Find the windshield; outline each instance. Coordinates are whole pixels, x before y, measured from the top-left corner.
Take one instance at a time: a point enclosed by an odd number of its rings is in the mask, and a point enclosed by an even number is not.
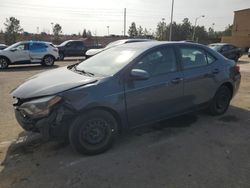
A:
[[[70,41],[65,41],[58,46],[64,46]]]
[[[21,42],[17,42],[19,43],[15,43],[8,47],[3,50],[9,50],[16,47],[17,46],[21,44]]]
[[[216,51],[219,51],[221,49],[222,45],[209,45],[210,48]]]
[[[78,65],[77,65],[76,69],[91,73],[96,74],[107,76],[111,76],[118,72],[120,70],[136,57],[144,50],[142,49],[133,48],[115,47],[117,48],[112,48],[104,51],[84,61]]]

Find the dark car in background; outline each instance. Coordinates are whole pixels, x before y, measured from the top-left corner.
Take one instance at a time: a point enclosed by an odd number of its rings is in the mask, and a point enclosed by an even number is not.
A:
[[[141,42],[143,42],[154,41],[150,39],[121,39],[123,40],[119,40],[109,43],[106,47],[97,49],[89,49],[85,54],[86,58],[88,58],[97,54],[103,51],[116,46],[128,43]]]
[[[60,136],[69,139],[71,145],[76,151],[86,154],[95,154],[103,152],[110,148],[116,135],[124,129],[133,128],[194,111],[205,108],[213,115],[220,115],[226,112],[232,98],[236,93],[239,87],[241,78],[238,65],[233,61],[227,59],[213,50],[205,46],[197,44],[184,42],[139,42],[119,46],[108,49],[90,58],[79,64],[71,65],[35,75],[10,93],[16,100],[14,104],[15,108],[16,119],[23,128],[28,131],[40,132],[47,138]]]
[[[65,57],[82,56],[85,56],[85,53],[87,50],[88,49],[83,41],[79,40],[69,40],[67,41],[66,41],[57,46],[57,47],[59,50],[59,60],[64,60]]]
[[[242,49],[230,44],[224,43],[213,43],[215,44],[210,44],[209,47],[214,50],[220,53],[227,58],[233,60],[237,62],[239,58],[243,55],[242,50]]]
[[[0,50],[2,50],[8,47],[8,46],[4,44],[0,44]]]

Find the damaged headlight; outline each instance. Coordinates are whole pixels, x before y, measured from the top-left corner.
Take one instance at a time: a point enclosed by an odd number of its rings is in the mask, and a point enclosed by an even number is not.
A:
[[[50,97],[45,97],[32,100],[24,103],[16,109],[20,110],[23,115],[26,115],[32,118],[36,118],[43,117],[47,116],[50,112],[51,108],[61,100],[61,97],[57,96],[48,96]]]

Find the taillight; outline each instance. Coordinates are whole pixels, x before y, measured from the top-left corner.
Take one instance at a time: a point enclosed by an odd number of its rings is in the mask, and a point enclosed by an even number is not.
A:
[[[239,73],[240,71],[240,66],[239,65],[235,65],[234,67],[235,71]]]
[[[53,51],[58,52],[58,49],[57,48],[53,48]]]

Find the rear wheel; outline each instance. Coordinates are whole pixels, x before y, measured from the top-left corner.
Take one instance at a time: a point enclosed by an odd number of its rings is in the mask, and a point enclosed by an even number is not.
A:
[[[53,56],[49,55],[45,56],[43,60],[42,65],[47,66],[53,66],[55,61],[55,58]]]
[[[69,139],[70,143],[74,150],[80,153],[85,154],[92,155],[104,152],[112,146],[114,138],[117,133],[117,123],[114,117],[108,112],[101,110],[94,110],[89,112],[88,112],[83,116],[79,116],[73,123],[70,128],[69,135]]]
[[[64,59],[64,54],[61,52],[59,52],[59,60],[63,61]]]
[[[4,57],[0,57],[0,69],[4,69],[8,68],[9,63],[8,59]]]
[[[224,114],[227,110],[230,104],[231,98],[232,98],[232,94],[230,90],[227,86],[221,86],[216,93],[209,107],[209,110],[210,114],[215,115],[220,115]]]
[[[239,55],[236,55],[234,59],[236,63],[237,61],[238,63],[239,57]]]

